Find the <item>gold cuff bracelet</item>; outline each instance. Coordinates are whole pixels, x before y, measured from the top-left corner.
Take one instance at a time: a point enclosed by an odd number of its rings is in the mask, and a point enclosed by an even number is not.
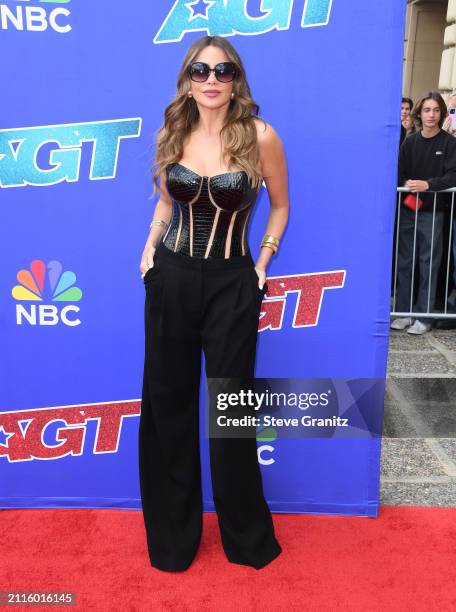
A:
[[[154,224],[162,226],[166,228],[168,227],[168,224],[163,220],[155,220],[151,222],[150,226],[151,228]]]

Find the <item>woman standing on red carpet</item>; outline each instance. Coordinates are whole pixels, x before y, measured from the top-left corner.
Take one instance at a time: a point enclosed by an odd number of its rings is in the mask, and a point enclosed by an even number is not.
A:
[[[166,109],[164,123],[158,135],[153,180],[160,194],[140,265],[146,289],[145,308],[145,359],[139,435],[139,465],[142,505],[151,565],[165,571],[187,570],[198,550],[202,527],[202,498],[199,444],[199,390],[201,351],[205,351],[206,377],[253,378],[261,301],[267,291],[266,267],[277,249],[288,219],[288,180],[285,156],[280,138],[271,126],[257,117],[259,108],[252,98],[241,58],[227,39],[217,36],[204,36],[192,43],[179,72],[175,97]],[[264,498],[255,438],[209,438],[213,495],[224,550],[229,562],[260,568],[272,561],[282,550],[276,539],[271,514]],[[248,222],[263,179],[269,195],[270,213],[256,264],[252,258],[247,240]]]

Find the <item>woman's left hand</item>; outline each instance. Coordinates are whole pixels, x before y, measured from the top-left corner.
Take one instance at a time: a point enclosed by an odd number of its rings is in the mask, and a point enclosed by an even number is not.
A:
[[[266,281],[266,273],[265,269],[261,268],[255,267],[255,270],[258,276],[259,281],[258,285],[260,289],[262,289],[264,284]]]

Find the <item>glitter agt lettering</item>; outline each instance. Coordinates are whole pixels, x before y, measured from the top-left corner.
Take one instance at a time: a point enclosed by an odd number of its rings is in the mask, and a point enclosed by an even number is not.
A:
[[[264,14],[260,16],[250,16],[247,11],[247,0],[176,0],[163,22],[154,39],[154,43],[167,43],[181,41],[185,33],[204,30],[209,35],[231,36],[236,34],[247,35],[259,35],[274,29],[281,30],[289,29],[292,15],[294,0],[262,0],[259,4],[259,11]],[[305,0],[301,20],[301,28],[328,25],[331,10],[332,0]],[[302,0],[296,4],[302,6]]]
[[[262,303],[258,331],[263,331],[267,329],[276,330],[281,329],[283,320],[288,293],[298,293],[292,327],[297,328],[317,325],[322,304],[324,290],[344,287],[346,271],[327,272],[273,277],[267,277],[268,292],[267,297]]]
[[[68,455],[78,456],[83,453],[85,445],[86,424],[89,419],[97,421],[97,431],[93,450],[93,454],[117,453],[123,417],[140,415],[140,400],[61,407],[56,407],[9,412],[0,412],[0,457],[6,456],[10,462],[29,461],[34,459],[49,460],[61,458]],[[44,442],[45,436],[50,437],[45,431],[53,425],[57,427],[52,446]]]
[[[91,154],[90,180],[109,179],[115,178],[119,151],[120,139],[140,136],[142,118],[129,118],[104,121],[0,130],[0,187],[18,187],[27,185],[48,186],[65,181],[74,182],[79,181],[82,142],[93,141],[93,150]],[[37,158],[50,148],[45,162],[41,161],[42,166],[47,165],[47,168],[39,167]],[[47,149],[41,149],[46,145]]]

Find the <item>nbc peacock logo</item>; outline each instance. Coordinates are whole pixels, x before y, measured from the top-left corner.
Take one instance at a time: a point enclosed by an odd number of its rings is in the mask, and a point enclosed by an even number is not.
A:
[[[274,442],[277,438],[277,434],[276,430],[272,427],[264,427],[260,426],[257,430],[256,440],[260,443],[257,449],[258,460],[261,465],[270,465],[276,462],[273,456],[272,457],[275,447],[268,443]]]
[[[76,276],[74,272],[68,270],[64,271],[61,263],[55,259],[47,263],[37,258],[31,262],[29,269],[21,269],[17,274],[18,285],[13,286],[12,297],[19,302],[16,306],[16,321],[19,326],[25,323],[32,325],[56,325],[60,323],[69,326],[75,326],[81,323],[81,319],[72,317],[72,313],[78,313],[80,309],[73,303],[82,300],[82,290],[76,286]],[[49,302],[72,303],[64,306],[47,303]]]

